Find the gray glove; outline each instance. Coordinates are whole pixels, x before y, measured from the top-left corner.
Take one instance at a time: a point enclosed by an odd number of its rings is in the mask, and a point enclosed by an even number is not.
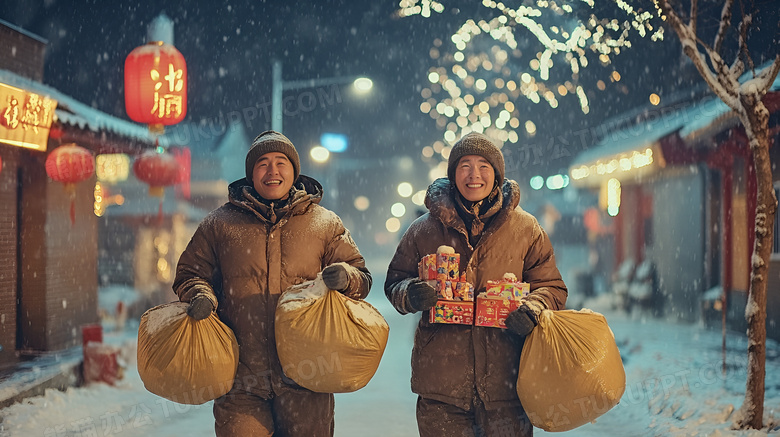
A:
[[[423,311],[431,308],[437,303],[437,295],[435,290],[431,285],[426,282],[421,280],[417,280],[409,285],[407,291],[407,297],[409,305],[414,311]]]
[[[190,303],[187,309],[187,314],[195,320],[197,321],[202,320],[210,316],[211,313],[214,309],[214,307],[210,300],[205,296],[196,296]]]
[[[349,285],[349,279],[345,266],[338,264],[334,264],[325,268],[322,272],[322,279],[324,283],[330,290],[343,291],[347,289]]]
[[[508,329],[521,337],[525,337],[531,333],[534,328],[538,325],[539,317],[541,313],[546,307],[542,300],[531,298],[522,299],[520,307],[508,315],[505,324]]]
[[[506,327],[511,331],[521,337],[525,337],[531,333],[534,328],[538,325],[538,320],[536,315],[533,310],[531,310],[527,304],[523,303],[522,305],[508,315],[505,321]]]

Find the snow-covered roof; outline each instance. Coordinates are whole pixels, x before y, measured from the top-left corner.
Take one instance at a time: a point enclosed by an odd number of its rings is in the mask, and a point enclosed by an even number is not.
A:
[[[0,82],[57,100],[58,104],[55,113],[55,120],[67,125],[74,126],[94,132],[107,132],[146,143],[154,144],[155,136],[151,134],[146,126],[117,118],[82,103],[56,89],[44,84],[18,75],[7,70],[0,69]],[[158,138],[161,146],[170,146],[168,137],[162,136]]]
[[[574,167],[593,163],[599,159],[652,146],[667,135],[676,132],[687,143],[691,144],[740,123],[737,116],[720,98],[712,97],[707,99],[669,108],[656,108],[646,111],[641,121],[618,130],[603,129],[606,133],[599,142],[577,155],[569,167]],[[752,79],[753,75],[751,71],[739,77],[742,83]],[[780,75],[769,89],[775,91],[780,90]],[[756,70],[761,70],[770,64],[767,64]]]
[[[650,117],[645,122],[607,133],[598,143],[577,155],[569,166],[573,167],[590,164],[601,158],[641,149],[654,145],[660,139],[678,130],[684,125],[690,115],[686,114],[695,110],[696,105],[686,109],[665,112],[661,111],[658,117]]]
[[[695,143],[725,129],[727,129],[739,124],[739,120],[736,114],[720,99],[714,99],[708,102],[707,108],[701,108],[701,117],[685,125],[680,131],[680,137],[684,139],[686,143]],[[780,90],[780,76],[777,76],[769,91],[776,91]],[[749,78],[744,75],[739,82],[744,82],[752,78],[752,73]]]
[[[33,39],[39,42],[44,44],[48,44],[48,41],[44,38],[25,29],[15,25],[5,20],[0,19],[0,24],[28,37]]]
[[[170,141],[176,144],[188,147],[191,151],[192,169],[191,175],[192,181],[212,181],[221,179],[230,182],[245,176],[245,158],[251,143],[243,123],[232,123],[228,125],[220,119],[212,119],[194,123],[180,123],[167,131],[166,135]],[[225,194],[224,189],[220,194]]]
[[[106,208],[104,217],[157,217],[160,205],[160,198],[148,195],[149,186],[136,178],[131,178],[118,184],[113,185],[107,184],[106,188],[112,194],[121,194],[124,198],[124,203],[120,205],[111,205]],[[194,206],[188,202],[177,198],[172,187],[166,187],[162,203],[163,215],[181,214],[193,221],[198,222],[204,218],[208,212]]]

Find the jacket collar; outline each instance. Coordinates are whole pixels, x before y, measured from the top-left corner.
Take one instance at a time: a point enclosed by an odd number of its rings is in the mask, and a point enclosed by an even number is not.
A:
[[[462,220],[457,212],[455,202],[458,195],[457,189],[448,178],[439,178],[429,186],[426,194],[425,203],[430,212],[431,216],[441,221],[444,225],[455,229],[467,236],[469,235]],[[504,179],[501,191],[503,199],[500,208],[489,225],[484,231],[480,241],[484,241],[486,236],[490,235],[506,221],[510,212],[519,205],[520,197],[520,190],[518,185],[514,180]]]
[[[244,178],[235,181],[229,185],[228,190],[229,202],[238,207],[249,211],[265,221],[276,223],[279,218],[289,215],[296,215],[305,212],[311,204],[317,204],[321,201],[323,192],[321,184],[313,178],[300,174],[290,191],[290,198],[279,206],[279,202],[270,202],[259,197],[251,184]]]

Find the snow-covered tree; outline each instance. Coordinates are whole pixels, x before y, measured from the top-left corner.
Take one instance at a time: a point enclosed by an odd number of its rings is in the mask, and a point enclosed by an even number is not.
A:
[[[735,33],[738,45],[733,61],[729,64],[723,59],[724,45],[733,21],[734,0],[726,0],[722,9],[720,23],[711,46],[704,42],[697,33],[697,0],[690,0],[690,10],[686,21],[669,0],[654,0],[661,16],[678,35],[684,52],[691,60],[712,91],[737,114],[746,132],[756,172],[757,197],[754,232],[755,237],[752,257],[750,283],[746,314],[748,325],[748,369],[745,399],[734,424],[740,428],[762,429],[765,380],[766,337],[766,296],[769,261],[773,242],[773,226],[777,205],[773,187],[772,166],[769,155],[769,112],[762,102],[763,97],[774,81],[780,69],[780,53],[775,53],[773,63],[761,71],[755,71],[748,45],[748,37],[753,16],[744,13]],[[753,70],[753,79],[740,83],[739,78],[747,68]]]
[[[584,115],[591,110],[585,87],[581,82],[581,71],[592,65],[606,66],[617,56],[632,46],[632,40],[644,37],[658,39],[663,37],[663,28],[650,20],[657,20],[651,11],[636,9],[623,0],[612,0],[614,16],[598,16],[594,0],[544,0],[515,4],[486,0],[475,2],[460,2],[452,0],[446,6],[467,18],[446,38],[436,38],[429,53],[434,65],[428,69],[428,81],[421,90],[421,111],[429,115],[444,132],[444,139],[422,150],[426,159],[442,158],[438,168],[440,175],[444,173],[450,146],[464,134],[474,131],[483,133],[500,143],[519,143],[536,135],[537,127],[529,114],[537,113],[523,105],[542,104],[554,109],[565,99],[573,99]],[[434,0],[400,0],[398,13],[400,17],[417,16],[426,18],[445,12],[445,4]],[[610,80],[620,81],[620,74],[613,71]]]

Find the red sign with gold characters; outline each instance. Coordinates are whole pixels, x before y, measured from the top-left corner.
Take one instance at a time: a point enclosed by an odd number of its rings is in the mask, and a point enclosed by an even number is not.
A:
[[[24,90],[0,83],[0,142],[11,145],[45,151],[57,101],[45,96],[41,96]]]
[[[161,130],[162,126],[176,124],[183,120],[186,115],[187,107],[187,70],[184,58],[174,46],[161,42],[154,42],[138,47],[129,54],[125,62],[125,98],[126,112],[131,119],[137,122],[147,124],[154,130]]]

